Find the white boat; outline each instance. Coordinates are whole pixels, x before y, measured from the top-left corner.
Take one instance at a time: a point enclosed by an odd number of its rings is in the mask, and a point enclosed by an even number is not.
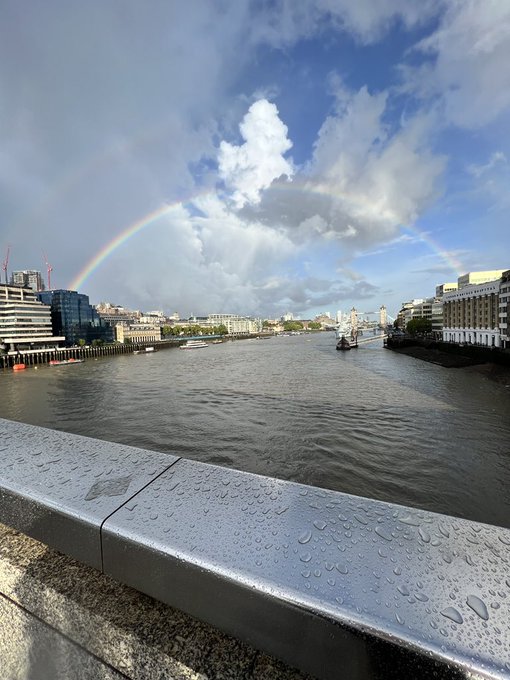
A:
[[[187,350],[204,348],[209,347],[207,343],[201,340],[188,340],[186,343],[180,346],[180,349]]]

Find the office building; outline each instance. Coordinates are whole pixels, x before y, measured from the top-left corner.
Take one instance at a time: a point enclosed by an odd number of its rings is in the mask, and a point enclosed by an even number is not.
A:
[[[458,278],[458,289],[460,289],[470,285],[476,285],[493,281],[500,279],[505,270],[501,269],[502,270],[479,271],[466,273]]]
[[[0,284],[0,351],[7,352],[12,352],[54,348],[58,346],[66,340],[62,334],[54,334],[52,327],[51,311],[49,306],[41,302],[37,297],[35,291],[27,287],[4,285]]]
[[[24,270],[20,271],[14,271],[11,275],[11,281],[12,285],[32,288],[35,291],[43,291],[45,288],[42,276],[40,271],[32,270]]]
[[[456,282],[454,283],[444,283],[437,286],[436,287],[436,298],[443,298],[441,297],[445,294],[443,293],[454,291],[458,289],[458,283]]]
[[[65,336],[66,344],[75,345],[83,341],[87,344],[91,344],[95,339],[107,343],[113,342],[113,329],[109,324],[102,320],[94,307],[90,305],[88,296],[75,291],[58,289],[38,293],[39,299],[46,304],[50,305],[53,330],[56,334]]]

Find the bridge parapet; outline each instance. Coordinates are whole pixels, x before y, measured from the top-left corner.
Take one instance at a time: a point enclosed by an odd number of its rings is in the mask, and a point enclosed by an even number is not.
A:
[[[114,579],[216,627],[318,678],[454,678],[459,677],[510,678],[510,530],[196,462],[161,454],[0,420],[0,447],[4,463],[0,475],[0,521],[103,571]]]

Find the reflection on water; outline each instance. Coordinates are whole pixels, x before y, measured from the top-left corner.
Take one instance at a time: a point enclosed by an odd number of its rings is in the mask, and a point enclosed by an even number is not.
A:
[[[167,451],[198,460],[470,518],[510,527],[510,388],[463,369],[446,369],[382,349],[380,341],[347,353],[336,352],[333,334],[322,334],[225,343],[194,352],[166,350],[149,355],[125,355],[95,360],[72,366],[30,368],[22,374],[0,371],[0,417],[12,419],[161,451]]]

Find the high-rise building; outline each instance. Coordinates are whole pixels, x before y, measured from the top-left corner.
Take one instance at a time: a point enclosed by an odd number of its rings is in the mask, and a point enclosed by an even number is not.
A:
[[[7,352],[23,351],[37,349],[54,348],[66,339],[61,335],[54,335],[52,328],[51,312],[50,307],[37,299],[35,291],[28,287],[4,285],[0,284],[0,349]]]
[[[51,315],[54,332],[65,336],[67,345],[76,345],[82,339],[88,344],[95,340],[101,340],[108,343],[114,340],[112,327],[101,319],[94,307],[89,302],[89,297],[75,291],[58,289],[38,293],[39,300],[51,306]]]
[[[21,271],[14,271],[11,275],[11,281],[12,285],[27,287],[29,287],[36,291],[41,291],[45,289],[42,276],[40,271],[32,270],[23,270]]]

